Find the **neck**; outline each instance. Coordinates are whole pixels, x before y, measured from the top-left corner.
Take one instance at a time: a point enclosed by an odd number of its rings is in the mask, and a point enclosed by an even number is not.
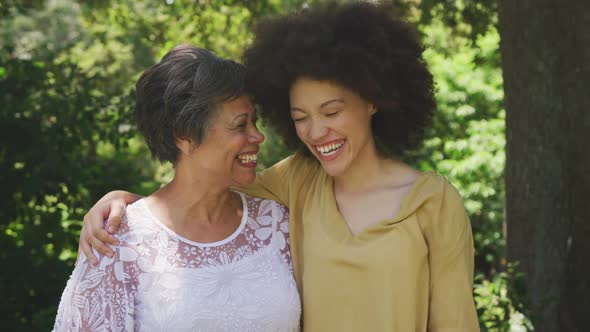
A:
[[[350,192],[355,191],[362,191],[373,186],[375,181],[380,179],[379,175],[382,174],[391,160],[380,155],[375,145],[374,141],[370,141],[365,148],[360,149],[359,153],[345,171],[334,177],[334,186],[340,191]]]
[[[378,150],[373,139],[359,153],[354,160],[344,172],[334,177],[334,189],[339,192],[360,193],[368,191],[377,187],[381,187],[385,184],[392,186],[406,185],[408,181],[413,181],[420,173],[413,169],[401,161],[393,158],[383,156]]]
[[[230,190],[228,185],[219,183],[206,176],[209,173],[205,171],[199,172],[194,170],[178,169],[172,181],[153,194],[148,198],[164,215],[163,217],[174,224],[181,225],[189,223],[195,223],[210,224],[225,220],[225,216],[241,212],[240,202]]]

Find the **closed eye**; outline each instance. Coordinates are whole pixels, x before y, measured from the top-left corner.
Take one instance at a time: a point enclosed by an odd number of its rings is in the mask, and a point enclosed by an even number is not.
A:
[[[336,116],[339,112],[337,110],[336,112],[326,113],[325,116],[330,117]]]
[[[239,128],[244,128],[248,126],[248,121],[244,121],[237,124],[238,129]],[[256,127],[258,119],[257,115],[251,118],[251,120],[252,124]]]
[[[295,122],[299,122],[303,121],[308,117],[304,117],[302,118],[293,118],[294,123]]]

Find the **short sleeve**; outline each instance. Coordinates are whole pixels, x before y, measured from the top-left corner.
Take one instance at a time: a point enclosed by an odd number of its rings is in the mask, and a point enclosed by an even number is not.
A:
[[[479,331],[479,326],[473,298],[473,281],[474,259],[473,237],[470,223],[461,198],[456,189],[445,180],[441,178],[442,184],[442,191],[430,200],[424,214],[420,217],[424,234],[429,250],[429,263],[430,277],[428,327],[429,332],[464,332]]]
[[[53,331],[134,331],[134,300],[135,286],[133,281],[135,277],[132,271],[137,271],[130,261],[125,261],[121,251],[132,250],[124,247],[115,247],[113,258],[100,255],[98,267],[93,267],[84,256],[74,270],[62,295]]]

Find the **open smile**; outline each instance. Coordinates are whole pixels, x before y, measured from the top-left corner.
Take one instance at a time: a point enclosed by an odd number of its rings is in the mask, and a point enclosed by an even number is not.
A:
[[[313,145],[316,151],[319,159],[326,161],[333,160],[337,158],[342,151],[346,141],[345,139],[341,139],[333,141],[324,144],[318,145]]]
[[[246,167],[251,168],[255,168],[257,164],[257,152],[254,152],[250,151],[252,152],[247,152],[240,154],[236,157],[236,159],[240,165]]]

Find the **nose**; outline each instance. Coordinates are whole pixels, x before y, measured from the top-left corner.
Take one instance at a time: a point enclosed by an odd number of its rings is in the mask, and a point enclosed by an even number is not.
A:
[[[309,132],[308,132],[310,140],[313,141],[320,141],[323,137],[327,135],[328,131],[328,129],[322,122],[318,120],[314,121],[312,120],[310,124]]]
[[[251,143],[261,144],[265,139],[265,137],[264,135],[256,126],[252,126],[252,130],[249,136],[249,139]]]

